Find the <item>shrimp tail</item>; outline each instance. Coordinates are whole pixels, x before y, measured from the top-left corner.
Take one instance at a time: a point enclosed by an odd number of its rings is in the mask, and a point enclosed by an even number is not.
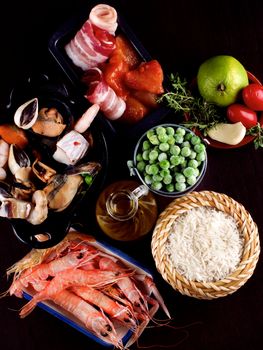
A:
[[[23,306],[19,314],[21,318],[25,318],[27,316],[33,311],[37,304],[35,300],[33,299],[31,299],[28,303]]]

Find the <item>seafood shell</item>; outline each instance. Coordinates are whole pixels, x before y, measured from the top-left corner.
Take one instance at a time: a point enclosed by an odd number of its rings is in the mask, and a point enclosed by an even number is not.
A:
[[[13,198],[11,194],[6,190],[0,186],[0,217],[11,218],[16,218],[23,219],[27,218],[30,212],[31,208],[31,203]]]
[[[32,166],[32,170],[33,172],[42,182],[47,183],[49,182],[52,177],[56,174],[56,171],[50,167],[36,159],[33,164]]]
[[[14,117],[14,121],[16,125],[20,128],[24,129],[28,129],[32,127],[36,121],[38,117],[38,99],[36,98],[31,99],[33,100],[28,101],[19,107],[16,111]]]
[[[58,212],[63,210],[68,207],[74,198],[79,188],[83,182],[83,179],[81,175],[69,175],[71,176],[58,174],[53,176],[53,177],[49,183],[44,189],[48,200],[48,207],[53,210]]]
[[[15,175],[20,168],[30,167],[31,163],[29,158],[27,154],[16,145],[11,143],[9,151],[8,164],[10,170],[13,175]]]

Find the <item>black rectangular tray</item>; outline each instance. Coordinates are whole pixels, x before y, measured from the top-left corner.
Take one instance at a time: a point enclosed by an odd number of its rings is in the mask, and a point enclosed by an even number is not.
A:
[[[84,95],[83,87],[81,83],[81,76],[83,72],[81,69],[75,66],[67,55],[64,49],[65,45],[70,41],[88,18],[90,10],[96,3],[92,2],[81,12],[77,14],[59,28],[51,37],[48,45],[49,51],[68,79],[75,88],[79,90],[79,94]],[[128,134],[129,138],[138,137],[148,129],[163,121],[169,112],[169,109],[161,105],[158,109],[151,112],[140,121],[133,126],[125,126],[117,121],[111,123],[116,132],[120,132],[122,134]],[[126,36],[133,46],[143,61],[148,61],[152,60],[152,57],[139,40],[118,9],[117,4],[113,4],[118,14],[118,26],[117,33],[120,32]],[[165,73],[164,88],[168,92],[169,81]]]

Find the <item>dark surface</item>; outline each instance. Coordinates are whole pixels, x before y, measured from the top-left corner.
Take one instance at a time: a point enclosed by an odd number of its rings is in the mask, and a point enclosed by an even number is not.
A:
[[[263,82],[263,35],[262,18],[263,6],[261,1],[243,1],[235,2],[223,1],[207,4],[202,1],[134,1],[118,1],[119,8],[138,37],[154,58],[158,59],[167,72],[178,72],[190,80],[195,76],[199,66],[205,59],[218,54],[229,54],[241,61],[247,69]],[[253,350],[262,349],[262,326],[263,298],[262,257],[260,256],[256,269],[253,275],[243,287],[230,296],[211,301],[203,301],[181,295],[175,291],[157,274],[156,282],[173,317],[172,326],[146,330],[140,340],[140,345],[150,346],[154,349],[160,349],[159,344],[171,345],[171,348],[181,350],[208,350],[212,349]],[[74,14],[87,5],[87,14],[90,8],[89,1],[46,1],[37,4],[30,1],[16,2],[6,2],[5,11],[1,11],[0,19],[1,33],[1,82],[0,105],[2,111],[11,88],[23,77],[34,72],[47,71],[59,79],[66,79],[48,52],[48,40],[57,29]],[[227,194],[244,205],[258,225],[260,235],[262,235],[263,223],[262,207],[263,199],[262,187],[263,173],[262,150],[255,151],[252,144],[239,149],[229,150],[208,149],[208,169],[203,181],[198,190],[211,190]],[[24,320],[19,319],[18,311],[26,301],[12,297],[0,298],[0,339],[1,349],[9,350],[28,349],[70,349],[74,348],[99,349],[103,348],[72,328],[38,308]],[[29,251],[29,247],[18,241],[7,222],[1,220],[0,268],[1,272],[1,292],[5,291],[11,283],[6,281],[5,270],[21,258]],[[147,266],[154,269],[154,263],[151,256],[150,235],[140,242],[125,244],[111,242]],[[129,176],[122,161],[123,153],[114,155],[115,160],[109,168],[108,181]],[[81,211],[89,213],[89,222],[83,222],[92,230],[94,215],[94,203],[87,203],[87,207]],[[159,200],[160,211],[167,204],[165,200]]]

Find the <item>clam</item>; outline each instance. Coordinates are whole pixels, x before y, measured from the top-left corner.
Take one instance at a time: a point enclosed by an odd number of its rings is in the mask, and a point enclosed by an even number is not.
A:
[[[13,175],[15,175],[20,168],[24,168],[32,166],[29,158],[25,151],[24,151],[14,144],[11,144],[10,147],[8,161],[8,165],[10,170]]]
[[[20,128],[24,129],[28,129],[32,127],[36,121],[38,116],[38,98],[34,98],[29,101],[26,102],[19,107],[16,111],[14,117],[14,121],[16,125]]]
[[[13,198],[12,194],[7,191],[7,190],[0,186],[0,215],[1,217],[10,218],[14,218],[25,219],[28,217],[31,210],[31,203],[29,202]]]
[[[56,171],[50,167],[43,163],[37,159],[36,159],[32,165],[32,170],[33,172],[42,182],[47,183],[49,182],[52,177],[56,174]]]
[[[52,107],[53,108],[44,108],[40,109],[36,122],[32,125],[32,129],[35,133],[50,137],[55,137],[59,136],[63,132],[66,127],[66,124],[64,124],[64,121],[62,116],[58,111],[56,108]]]
[[[67,208],[74,198],[80,187],[83,182],[83,179],[81,175],[75,175],[57,174],[52,177],[52,179],[44,189],[44,191],[46,194],[48,202],[48,207],[53,210],[58,212],[63,210]]]

